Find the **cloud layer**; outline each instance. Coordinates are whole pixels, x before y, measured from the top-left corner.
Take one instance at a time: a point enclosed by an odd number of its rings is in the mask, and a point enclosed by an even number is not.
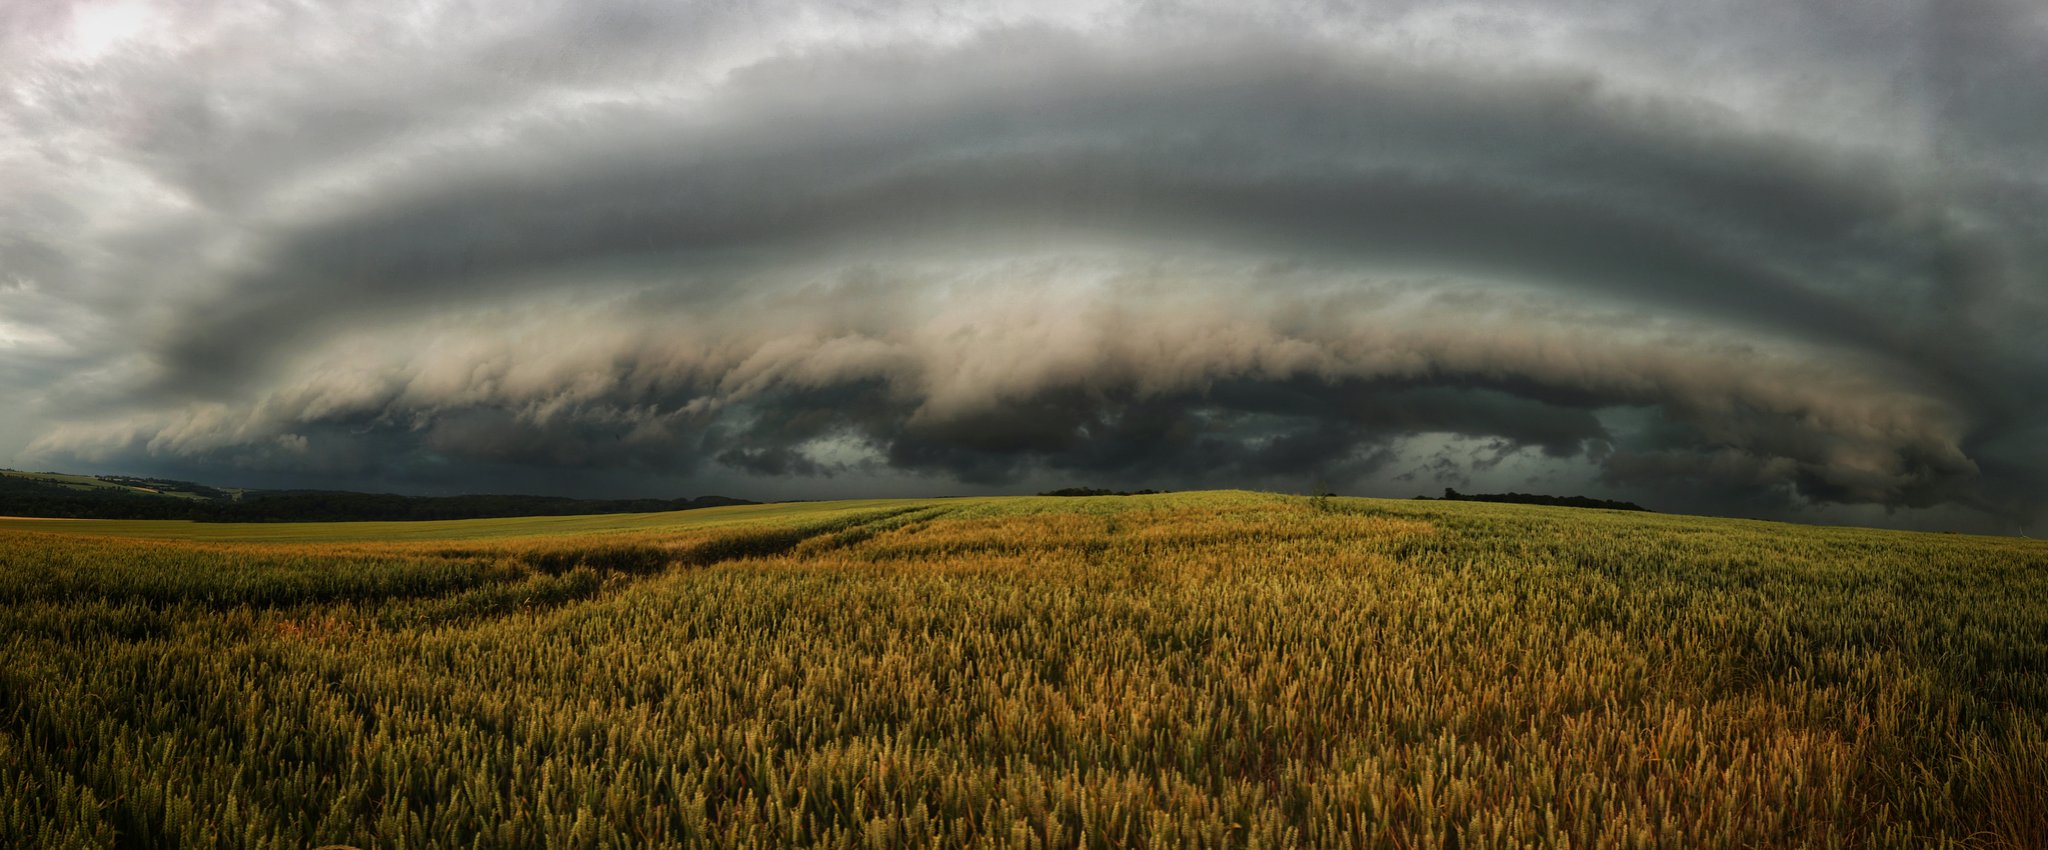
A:
[[[1247,14],[1219,6],[991,5],[954,12],[799,4],[749,8],[604,2],[472,16],[463,8],[82,5],[0,12],[0,183],[0,388],[30,402],[0,416],[0,447],[29,462],[425,489],[738,489],[765,496],[900,487],[1006,489],[1043,481],[1414,490],[1467,481],[1616,492],[1688,510],[2011,528],[2048,518],[2048,186],[2038,85],[2048,17],[2015,2],[1904,3],[1848,21],[1796,2],[1708,12],[1683,4],[1620,11],[1568,3],[1385,4],[1360,10]]]

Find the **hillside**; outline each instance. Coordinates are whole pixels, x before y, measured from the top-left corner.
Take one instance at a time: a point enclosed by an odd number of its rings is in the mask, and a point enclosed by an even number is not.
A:
[[[1519,505],[1210,492],[1142,496],[919,500],[727,507],[681,513],[382,524],[205,524],[135,521],[0,520],[0,846],[831,846],[1794,847],[2048,846],[2048,589],[2048,543]]]
[[[672,511],[745,504],[747,500],[718,496],[672,499],[623,499],[599,500],[523,495],[470,495],[430,497],[315,490],[250,490],[210,487],[189,482],[122,476],[97,476],[0,470],[0,516],[151,520],[171,519],[216,522],[420,521],[532,516],[564,516]]]
[[[241,496],[243,491],[219,489],[182,481],[122,476],[95,476],[48,472],[26,472],[0,468],[0,516],[37,516],[115,518],[195,518],[217,505],[230,503]]]

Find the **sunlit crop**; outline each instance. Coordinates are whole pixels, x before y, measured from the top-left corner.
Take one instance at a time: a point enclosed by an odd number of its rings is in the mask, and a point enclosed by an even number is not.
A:
[[[154,526],[0,532],[0,846],[49,847],[570,847],[725,846],[940,847],[2048,847],[2048,546],[2036,541],[1841,529],[1552,508],[1204,493],[1138,497],[1001,499],[816,506],[680,524],[634,519],[602,528],[494,523],[490,537],[453,531],[438,538],[284,542],[134,540]]]

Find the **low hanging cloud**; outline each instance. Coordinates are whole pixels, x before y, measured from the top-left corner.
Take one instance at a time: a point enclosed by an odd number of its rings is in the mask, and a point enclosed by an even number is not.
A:
[[[1389,283],[1326,277],[1330,270],[1221,269],[1149,262],[1142,270],[1104,274],[1114,262],[1097,256],[1081,270],[1070,260],[1004,263],[958,279],[873,269],[768,294],[758,284],[736,300],[673,311],[648,294],[599,305],[564,302],[518,306],[484,318],[417,323],[341,338],[328,350],[305,353],[266,394],[236,403],[205,402],[45,436],[35,451],[76,457],[162,455],[293,466],[318,443],[371,444],[371,464],[420,463],[432,458],[554,467],[621,464],[687,474],[710,462],[761,475],[857,474],[876,465],[996,483],[1038,468],[1111,476],[1214,476],[1243,481],[1343,472],[1403,436],[1422,432],[1497,438],[1556,459],[1600,457],[1623,476],[1672,451],[1654,440],[1635,447],[1600,422],[1601,409],[1650,407],[1690,444],[1715,444],[1775,471],[1757,484],[1794,486],[1811,499],[1931,505],[1977,472],[1962,448],[1963,415],[1939,396],[1894,383],[1883,361],[1738,337],[1712,325],[1652,320],[1636,310],[1590,310],[1540,295],[1440,281]]]
[[[595,3],[469,22],[453,6],[403,18],[367,4],[314,20],[124,6],[185,39],[106,38],[122,18],[10,12],[36,31],[0,132],[0,173],[26,187],[0,208],[0,381],[34,402],[0,425],[36,463],[452,488],[590,482],[678,490],[703,481],[793,497],[827,478],[843,489],[908,476],[937,486],[994,488],[1054,480],[1236,486],[1405,488],[1513,469],[1544,485],[1690,494],[1687,508],[1791,516],[1835,506],[1938,511],[1990,529],[2029,523],[2048,511],[2048,404],[2048,195],[2039,136],[2005,115],[2040,98],[2020,77],[2048,23],[2022,5],[1965,3],[2004,27],[1829,22],[1794,3],[1720,14],[1678,7],[1634,21],[1592,20],[1566,4],[1497,1],[1449,15],[1426,3],[1348,12],[1249,15],[1210,7],[973,8],[943,19],[906,9],[795,6],[789,16],[736,16],[716,7]],[[325,32],[303,55],[270,54],[262,32]],[[1679,18],[1738,62],[1656,32]],[[232,73],[273,58],[268,78]]]

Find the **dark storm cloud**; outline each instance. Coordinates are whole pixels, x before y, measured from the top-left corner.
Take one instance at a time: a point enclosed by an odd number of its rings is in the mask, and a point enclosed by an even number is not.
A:
[[[895,7],[590,4],[512,9],[485,21],[433,3],[401,16],[371,4],[310,11],[138,7],[185,42],[137,40],[134,13],[6,13],[45,39],[28,39],[0,135],[0,175],[23,188],[0,206],[0,339],[62,369],[0,373],[40,398],[33,458],[394,480],[638,475],[642,481],[875,479],[902,474],[980,485],[1067,476],[1194,485],[1394,482],[1443,461],[1442,481],[1532,465],[1568,480],[1711,495],[1709,509],[1787,513],[1822,504],[1961,509],[2022,523],[2044,511],[2048,368],[2048,196],[2027,76],[2048,24],[2022,4],[1884,3],[1842,19],[1818,4],[1648,5],[1599,17],[1573,3],[1400,4],[1274,14],[1195,6],[964,8],[943,17]]]
[[[385,342],[418,337],[416,328],[390,328],[321,359],[327,365],[247,406],[214,404],[46,437],[45,451],[216,457],[221,463],[287,464],[343,431],[413,448],[365,455],[364,475],[431,460],[569,468],[593,465],[688,473],[708,461],[759,474],[852,475],[892,468],[970,482],[1000,482],[1041,471],[1165,480],[1268,482],[1302,476],[1354,480],[1383,468],[1401,440],[1419,434],[1490,439],[1552,459],[1604,460],[1617,440],[1596,414],[1615,405],[1654,407],[1705,443],[1771,460],[1782,484],[1809,498],[1913,504],[1933,467],[1949,479],[1971,475],[1955,413],[1940,401],[1890,384],[1876,363],[1755,351],[1707,327],[1647,321],[1627,313],[1558,314],[1559,304],[1493,292],[1483,308],[1439,283],[1318,282],[1320,272],[1155,268],[1077,286],[1067,263],[1010,265],[969,281],[911,277],[886,283],[877,273],[700,317],[634,315],[641,300],[535,309],[517,322],[440,327],[423,353]]]
[[[654,253],[682,268],[734,250],[795,253],[825,240],[878,242],[892,250],[926,250],[933,241],[1039,241],[1192,231],[1270,251],[1485,270],[1664,301],[1875,347],[1900,347],[1903,330],[1828,285],[1887,258],[1891,275],[1941,245],[1927,207],[1907,181],[1870,179],[1877,164],[1772,137],[1734,133],[1671,106],[1627,104],[1582,74],[1481,75],[1348,58],[1338,45],[1278,43],[1266,38],[1147,49],[1103,49],[1065,32],[1002,32],[950,50],[806,57],[753,67],[688,120],[632,115],[562,142],[555,127],[509,162],[426,175],[398,195],[283,234],[255,267],[174,320],[162,347],[173,368],[211,380],[303,332],[301,325],[503,291],[533,270]]]

